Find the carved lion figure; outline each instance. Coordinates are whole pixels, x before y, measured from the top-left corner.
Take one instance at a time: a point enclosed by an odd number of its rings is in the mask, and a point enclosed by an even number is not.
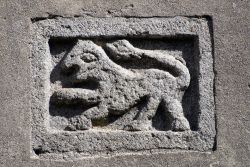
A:
[[[104,46],[100,46],[90,40],[78,40],[77,44],[71,50],[64,58],[61,63],[61,68],[65,73],[69,72],[70,82],[79,84],[89,82],[98,83],[97,87],[93,89],[73,88],[59,88],[55,89],[52,95],[53,100],[59,103],[71,104],[80,103],[92,106],[84,111],[78,117],[76,129],[83,130],[92,128],[92,120],[102,119],[111,115],[115,116],[119,118],[108,126],[123,130],[139,131],[144,130],[152,130],[152,119],[155,114],[160,103],[164,106],[164,111],[169,113],[165,115],[171,116],[171,130],[178,131],[190,130],[189,123],[184,115],[181,103],[183,95],[189,85],[190,79],[189,71],[185,64],[184,60],[159,51],[149,50],[145,50],[134,47],[128,40],[118,40],[106,43]]]

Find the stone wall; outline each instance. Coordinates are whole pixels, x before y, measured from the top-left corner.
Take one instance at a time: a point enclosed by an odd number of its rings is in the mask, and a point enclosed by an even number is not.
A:
[[[151,166],[248,166],[250,155],[250,111],[250,98],[249,17],[249,4],[247,0],[189,1],[102,1],[98,0],[88,1],[76,1],[62,0],[56,1],[0,0],[0,31],[1,75],[0,94],[1,99],[0,116],[0,166]]]

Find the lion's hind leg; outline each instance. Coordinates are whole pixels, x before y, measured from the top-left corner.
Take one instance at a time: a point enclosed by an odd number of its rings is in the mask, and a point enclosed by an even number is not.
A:
[[[181,104],[177,99],[173,99],[169,100],[168,101],[164,99],[165,111],[170,113],[165,115],[170,115],[172,118],[171,127],[173,131],[183,131],[190,130],[190,126],[188,121],[185,117],[183,111],[182,105]]]
[[[135,115],[133,120],[124,128],[125,130],[136,131],[141,131],[152,130],[152,119],[154,116],[156,112],[160,102],[161,101],[157,98],[149,96],[146,96],[145,103],[146,104],[139,107],[138,106],[138,111],[136,115]]]

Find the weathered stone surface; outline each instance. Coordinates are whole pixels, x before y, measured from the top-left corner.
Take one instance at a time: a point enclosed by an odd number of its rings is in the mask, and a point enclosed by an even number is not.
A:
[[[211,151],[214,146],[215,136],[214,98],[213,91],[213,64],[210,22],[205,18],[174,17],[170,18],[82,18],[65,18],[47,19],[34,22],[32,26],[33,35],[31,60],[33,81],[32,106],[32,145],[34,157],[41,158],[72,159],[92,156],[115,155],[138,152],[145,153],[153,150],[157,152],[170,149],[177,149],[205,151]]]
[[[106,166],[249,166],[249,131],[250,127],[249,118],[249,97],[250,93],[249,84],[250,75],[249,70],[249,2],[245,0],[240,1],[234,0],[202,1],[158,1],[154,0],[112,1],[107,0],[77,1],[58,0],[32,1],[24,1],[0,0],[0,52],[1,56],[0,75],[0,97],[1,101],[0,114],[0,166]],[[84,42],[89,41],[102,48],[112,62],[133,73],[141,74],[155,66],[165,74],[175,77],[170,69],[163,69],[157,65],[158,59],[152,64],[147,60],[134,55],[112,55],[105,46],[120,40],[127,40],[135,49],[144,52],[148,51],[172,57],[188,68],[190,79],[189,85],[179,92],[185,93],[176,100],[181,102],[181,107],[190,127],[190,130],[173,129],[173,122],[160,119],[159,113],[170,113],[160,102],[161,107],[152,119],[152,124],[146,128],[140,128],[135,131],[128,128],[122,128],[128,119],[120,124],[110,125],[108,119],[89,119],[83,115],[83,110],[78,110],[79,103],[75,103],[74,96],[81,94],[80,103],[91,103],[91,107],[100,107],[95,103],[106,98],[99,99],[93,91],[99,90],[100,81],[82,82],[73,85],[68,83],[66,76],[70,79],[70,72],[59,63],[63,56],[76,46],[77,42]],[[84,61],[92,61],[94,56],[88,55]],[[119,94],[117,104],[121,104],[121,94]],[[121,114],[126,111],[121,110],[117,112],[110,112]],[[34,64],[38,64],[38,69],[34,70]],[[58,94],[53,101],[53,93]],[[99,97],[104,97],[100,91]],[[67,107],[76,105],[76,108]],[[118,141],[127,141],[122,144]],[[171,83],[164,86],[169,87]],[[201,38],[206,40],[196,40]],[[117,131],[117,135],[112,134]]]
[[[146,58],[150,64],[157,62],[155,66],[148,67],[148,69],[130,69],[124,68],[115,63],[110,59],[102,48],[89,40],[78,40],[76,44],[72,49],[61,61],[59,68],[65,73],[64,78],[68,78],[68,82],[73,88],[64,88],[61,82],[56,84],[51,97],[51,102],[61,105],[83,105],[83,111],[85,106],[92,106],[81,113],[87,123],[91,120],[97,120],[107,125],[98,125],[104,128],[114,128],[122,130],[129,128],[131,131],[152,130],[152,120],[160,103],[162,102],[165,110],[169,109],[169,114],[173,119],[171,129],[176,130],[190,130],[189,124],[183,114],[181,103],[184,90],[189,86],[190,76],[188,69],[181,62],[172,56],[152,51],[145,51],[135,48],[126,40],[119,40],[111,43],[107,43],[105,47],[117,61],[126,61],[127,64],[131,64],[135,61],[139,61]],[[80,87],[87,85],[88,88],[74,88],[76,83]],[[84,126],[84,122],[79,122],[79,127]],[[91,89],[94,84],[98,86],[92,91]],[[165,69],[170,69],[170,73],[162,71]],[[163,69],[157,69],[157,63]],[[89,125],[88,130],[94,125]],[[138,110],[135,114],[132,110]],[[147,66],[146,63],[141,66]],[[171,72],[175,74],[170,75]]]

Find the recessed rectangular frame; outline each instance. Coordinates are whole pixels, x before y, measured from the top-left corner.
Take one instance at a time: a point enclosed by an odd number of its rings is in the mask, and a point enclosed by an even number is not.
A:
[[[125,153],[144,153],[168,151],[173,149],[180,150],[211,151],[214,147],[216,141],[214,91],[213,52],[212,43],[211,20],[204,17],[181,17],[148,18],[80,18],[63,18],[47,19],[33,22],[32,27],[32,54],[31,58],[32,76],[32,94],[31,111],[32,117],[31,148],[33,158],[58,159],[72,159],[88,157],[117,155]],[[85,131],[79,132],[58,132],[49,130],[49,112],[50,82],[49,80],[51,63],[49,46],[48,42],[50,38],[128,38],[173,38],[175,37],[186,38],[184,37],[195,38],[197,47],[199,54],[199,76],[198,80],[199,94],[199,107],[200,111],[197,131],[179,132],[165,131],[153,132],[129,132],[125,134],[121,131],[109,132],[102,131],[96,132]],[[123,138],[126,138],[125,142],[121,142]]]

